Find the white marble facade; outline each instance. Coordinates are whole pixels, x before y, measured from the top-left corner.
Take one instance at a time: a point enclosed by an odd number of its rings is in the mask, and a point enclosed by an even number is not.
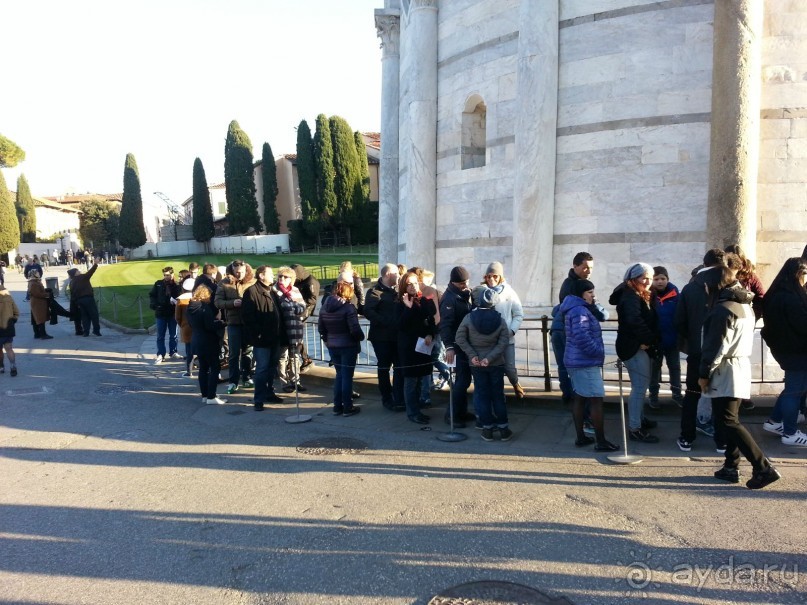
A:
[[[707,240],[714,3],[708,0],[388,0],[375,18],[395,22],[395,87],[385,72],[383,99],[386,116],[397,116],[397,153],[381,153],[399,165],[382,173],[381,191],[385,193],[384,173],[399,179],[380,207],[397,221],[397,242],[382,248],[380,260],[432,266],[443,285],[452,266],[463,263],[476,279],[491,260],[500,260],[527,304],[537,310],[551,304],[576,252],[587,249],[595,258],[594,282],[601,291],[610,291],[631,261],[667,265],[672,281],[682,285],[712,243]],[[807,237],[807,1],[766,0],[761,54],[763,88],[758,173],[757,262],[767,283],[785,258],[801,253]],[[471,99],[485,103],[485,165],[463,169],[463,114]],[[430,60],[427,49],[436,40],[436,57]],[[426,144],[436,131],[435,149]]]

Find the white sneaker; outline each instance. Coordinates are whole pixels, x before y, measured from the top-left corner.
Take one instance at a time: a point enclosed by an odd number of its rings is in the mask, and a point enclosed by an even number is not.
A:
[[[206,399],[206,404],[211,405],[222,405],[227,403],[227,400],[222,398],[216,397],[211,399],[211,398]]]
[[[157,355],[154,362],[156,366],[157,365],[162,364],[164,360],[164,357],[159,355]]]
[[[181,356],[178,352],[173,352],[175,353],[172,353],[168,356],[172,359],[175,359],[182,358],[182,354]]]
[[[776,434],[783,435],[784,430],[782,422],[774,422],[770,420],[766,420],[763,425],[763,430]]]
[[[803,447],[807,447],[807,435],[801,431],[797,431],[792,435],[782,435],[781,440],[782,444],[792,446]]]

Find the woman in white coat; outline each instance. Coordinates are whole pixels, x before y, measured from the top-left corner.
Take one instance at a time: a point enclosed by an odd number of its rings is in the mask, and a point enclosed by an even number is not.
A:
[[[523,309],[519,296],[511,286],[507,284],[504,276],[502,263],[495,261],[488,266],[482,283],[495,291],[499,297],[495,307],[509,328],[509,344],[505,351],[505,373],[514,390],[516,397],[521,400],[526,394],[519,382],[515,361],[515,335],[520,327],[523,320]]]

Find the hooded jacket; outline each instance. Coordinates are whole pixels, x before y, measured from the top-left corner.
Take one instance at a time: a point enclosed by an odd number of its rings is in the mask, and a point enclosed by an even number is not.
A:
[[[701,353],[701,338],[703,323],[708,313],[715,304],[719,290],[719,284],[722,279],[722,268],[717,266],[702,270],[696,274],[686,286],[681,290],[674,316],[674,322],[678,336],[679,351],[697,358]]]
[[[226,276],[219,284],[214,296],[214,304],[216,308],[225,310],[227,326],[238,325],[243,325],[241,314],[241,308],[235,306],[235,300],[242,300],[245,292],[249,287],[255,284],[256,280],[251,266],[245,263],[244,266],[246,270],[244,279],[239,281],[231,274]]]
[[[458,327],[455,337],[455,344],[462,349],[469,359],[477,357],[481,360],[487,358],[490,366],[505,365],[504,352],[509,343],[510,331],[504,318],[493,308],[477,308],[466,315]]]
[[[439,326],[440,337],[446,349],[454,349],[456,352],[455,341],[456,332],[463,320],[473,308],[470,289],[461,290],[452,283],[449,283],[440,302],[440,314],[441,320]]]
[[[325,341],[328,348],[343,348],[357,346],[364,338],[364,334],[359,323],[357,311],[352,303],[331,294],[325,300],[320,311],[318,322],[318,327],[321,337]]]
[[[566,278],[563,282],[559,291],[559,303],[563,302],[567,296],[571,294],[575,281],[582,279],[574,271],[574,269],[570,269]],[[550,330],[554,332],[565,332],[565,328],[564,317],[560,309],[560,304],[554,307],[552,311],[552,317],[553,319]],[[609,320],[609,313],[598,302],[595,307],[590,310],[598,321],[602,322]]]
[[[728,397],[744,399],[749,398],[752,379],[750,357],[753,348],[754,330],[756,319],[751,305],[754,295],[737,283],[718,292],[717,302],[707,315],[703,324],[703,338],[699,371],[699,377],[710,379],[707,394],[712,397]]]
[[[661,345],[662,349],[672,349],[677,347],[677,333],[674,320],[678,303],[679,291],[674,284],[668,283],[664,292],[659,294],[653,289],[653,293],[656,299],[656,309],[661,337]]]
[[[609,304],[616,306],[618,317],[618,329],[616,341],[616,352],[619,358],[624,361],[632,358],[643,344],[649,347],[657,346],[660,341],[657,317],[652,296],[649,306],[639,294],[623,282],[616,287],[609,299]]]
[[[283,346],[288,344],[280,307],[272,285],[268,286],[257,280],[253,285],[246,289],[244,293],[241,315],[244,327],[244,337],[247,343],[260,348],[271,348]]]
[[[313,314],[317,304],[317,300],[320,290],[320,283],[303,265],[297,264],[292,264],[290,268],[294,270],[296,275],[294,286],[298,288],[306,306],[302,319],[304,321]]]
[[[19,318],[19,310],[12,296],[8,290],[3,287],[0,290],[0,337],[15,337],[15,325]]]
[[[565,324],[566,344],[564,355],[564,363],[567,368],[583,368],[603,366],[605,357],[604,347],[600,323],[594,316],[585,300],[575,295],[567,295],[559,308],[563,315]]]

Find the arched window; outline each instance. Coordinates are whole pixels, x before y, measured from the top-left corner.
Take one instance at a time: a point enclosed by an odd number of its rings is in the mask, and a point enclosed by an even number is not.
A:
[[[461,156],[462,160],[461,169],[467,169],[481,167],[486,165],[486,104],[480,95],[474,94],[467,99],[462,116],[462,141]]]

